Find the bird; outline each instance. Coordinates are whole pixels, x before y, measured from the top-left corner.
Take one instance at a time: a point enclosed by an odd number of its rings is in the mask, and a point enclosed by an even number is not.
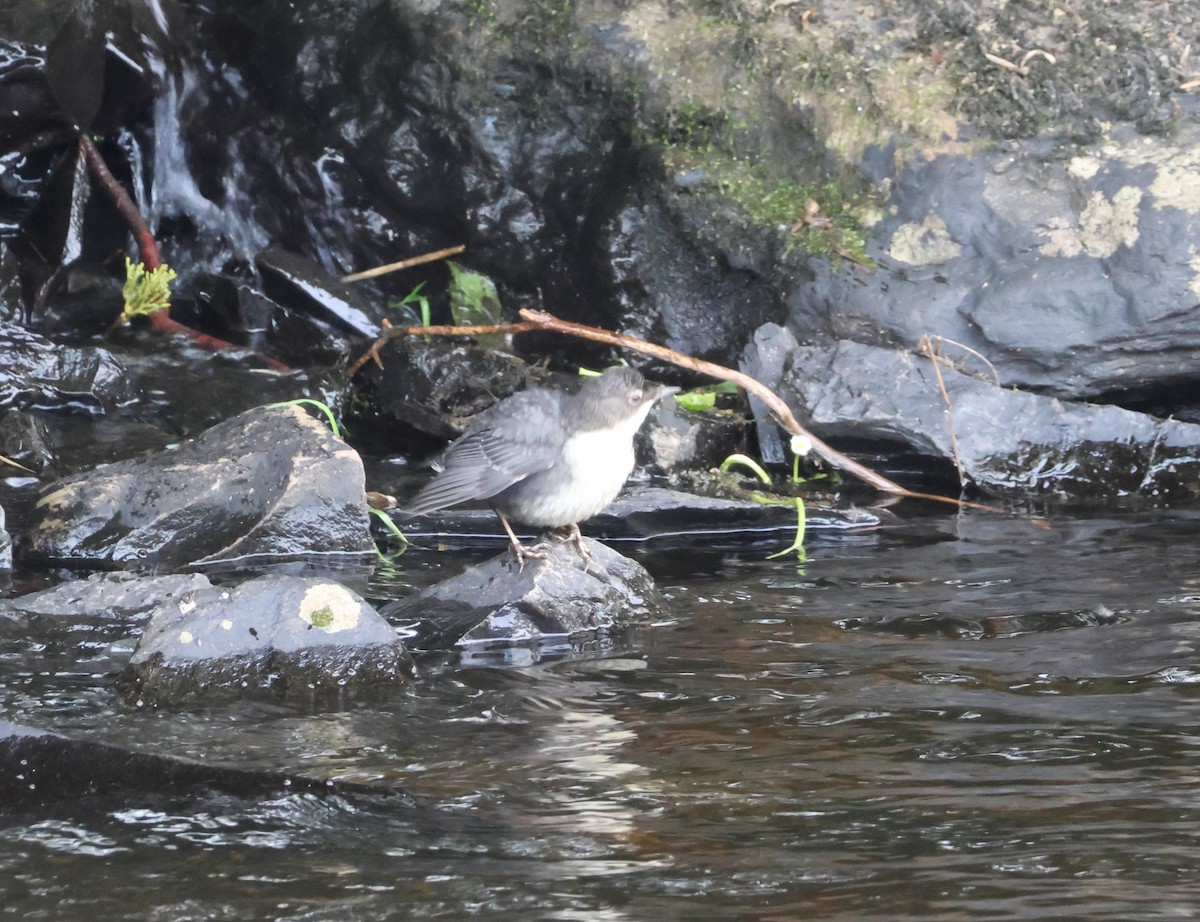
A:
[[[590,558],[577,523],[598,514],[617,496],[635,466],[634,437],[657,401],[680,391],[676,387],[647,382],[636,369],[619,365],[587,379],[575,394],[534,386],[505,398],[472,419],[463,435],[449,445],[434,466],[436,474],[401,510],[409,516],[426,514],[471,501],[488,501],[498,516],[522,570],[528,558],[543,559],[544,542],[529,548],[521,543],[509,522],[509,518],[527,525],[552,529],[565,540],[572,540],[587,570]]]

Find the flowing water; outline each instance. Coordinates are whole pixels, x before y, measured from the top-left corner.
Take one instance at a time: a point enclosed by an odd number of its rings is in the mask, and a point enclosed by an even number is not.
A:
[[[121,647],[96,642],[94,661],[28,649],[6,634],[0,660],[7,713],[30,723],[148,751],[220,764],[340,778],[412,796],[356,793],[238,797],[205,793],[82,798],[0,815],[0,916],[30,919],[239,919],[888,920],[1179,919],[1200,913],[1200,514],[1193,511],[1037,522],[984,514],[926,516],[905,508],[906,523],[855,537],[811,541],[807,562],[763,559],[770,548],[750,544],[703,548],[634,547],[670,599],[671,619],[620,638],[558,649],[481,650],[423,659],[421,680],[404,693],[331,711],[258,704],[179,713],[140,710],[121,703],[106,675]],[[400,577],[377,576],[370,591],[377,600],[458,569],[463,556],[418,551],[403,558]]]

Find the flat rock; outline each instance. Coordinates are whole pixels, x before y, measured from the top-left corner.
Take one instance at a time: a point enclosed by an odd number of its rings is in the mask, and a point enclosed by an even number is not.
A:
[[[660,618],[666,609],[646,569],[593,539],[583,539],[592,557],[586,572],[574,543],[550,541],[544,551],[545,559],[528,561],[522,570],[507,553],[470,568],[407,599],[383,607],[381,615],[415,632],[414,646],[426,650],[478,644],[508,644],[538,642],[612,630]]]
[[[204,587],[165,602],[154,610],[121,682],[142,704],[171,704],[183,701],[201,701],[223,692],[264,692],[291,697],[401,684],[413,676],[412,661],[395,632],[366,601],[345,587],[329,580],[290,576],[265,576],[232,588]]]
[[[54,561],[100,563],[125,567],[144,565],[173,566],[212,563],[251,556],[278,558],[319,553],[367,553],[371,548],[362,463],[357,453],[329,431],[325,424],[297,407],[256,407],[209,429],[194,440],[146,458],[104,465],[50,485],[39,501],[28,542],[35,552]]]
[[[71,580],[50,588],[0,602],[0,611],[10,614],[63,619],[82,617],[93,619],[131,620],[149,613],[162,604],[196,590],[211,588],[209,580],[202,573],[143,576],[127,572],[94,574],[86,579]]]

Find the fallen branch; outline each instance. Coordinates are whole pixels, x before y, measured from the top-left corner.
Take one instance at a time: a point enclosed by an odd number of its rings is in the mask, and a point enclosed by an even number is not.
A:
[[[785,402],[769,388],[745,373],[687,355],[635,337],[563,320],[543,311],[524,309],[519,311],[523,323],[468,327],[453,326],[397,327],[388,329],[372,347],[349,368],[351,376],[369,360],[378,361],[378,349],[389,340],[401,336],[452,336],[518,333],[545,330],[604,343],[640,353],[703,375],[732,382],[761,400],[783,428],[793,435],[809,440],[814,451],[831,466],[848,473],[883,492],[909,498],[923,499],[968,508],[1000,513],[997,507],[939,495],[912,491],[839,452],[800,425]]]
[[[635,351],[698,373],[732,382],[760,399],[783,428],[791,434],[810,440],[813,450],[830,465],[853,475],[868,484],[884,492],[904,497],[925,499],[968,508],[999,511],[996,507],[938,495],[911,491],[834,449],[800,425],[785,402],[769,388],[745,373],[703,360],[633,337],[562,320],[546,312],[524,309],[519,312],[521,317],[538,328],[601,342]]]
[[[373,361],[377,366],[383,367],[379,357],[379,350],[391,340],[408,336],[452,336],[505,335],[534,331],[541,328],[538,324],[530,322],[487,325],[478,325],[386,326],[385,331],[377,338],[369,349],[347,368],[347,375],[352,377],[369,361]]]
[[[409,258],[400,261],[351,274],[342,277],[341,282],[350,283],[364,280],[447,258],[465,251],[465,245],[458,245]]]

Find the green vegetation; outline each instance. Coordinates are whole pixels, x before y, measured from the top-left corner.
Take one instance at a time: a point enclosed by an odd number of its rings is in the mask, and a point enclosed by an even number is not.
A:
[[[123,287],[124,308],[117,322],[122,323],[136,316],[145,316],[170,308],[170,283],[178,277],[174,270],[164,264],[150,271],[141,262],[135,263],[126,257],[126,280]]]
[[[485,275],[466,268],[455,262],[448,260],[446,264],[452,274],[448,291],[451,315],[454,325],[493,325],[502,322],[502,308],[494,280]]]
[[[430,326],[431,311],[429,299],[422,291],[427,283],[423,281],[417,285],[402,299],[389,305],[392,309],[400,309],[404,311],[413,323],[425,326]]]

